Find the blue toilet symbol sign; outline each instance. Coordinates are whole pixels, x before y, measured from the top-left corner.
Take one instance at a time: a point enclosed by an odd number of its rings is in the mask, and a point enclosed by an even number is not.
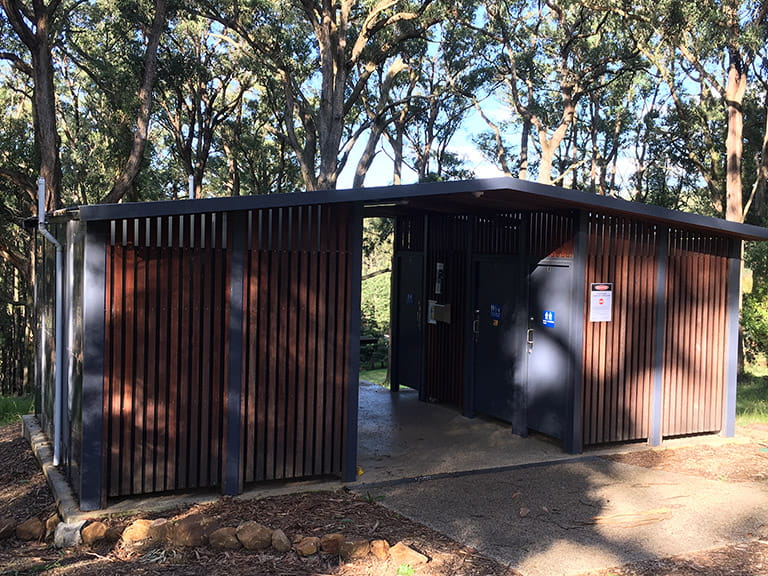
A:
[[[546,327],[555,328],[555,311],[548,311],[546,310],[542,312],[542,325]]]

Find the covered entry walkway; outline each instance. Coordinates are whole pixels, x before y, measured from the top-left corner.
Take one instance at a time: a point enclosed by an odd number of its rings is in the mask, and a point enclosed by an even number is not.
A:
[[[532,435],[526,438],[513,434],[511,425],[493,419],[464,417],[456,408],[419,401],[417,391],[403,387],[395,394],[377,385],[361,382],[359,399],[358,464],[364,473],[357,478],[360,484],[372,484],[437,475],[442,475],[503,468],[543,462],[573,459],[572,455],[563,452],[558,443],[537,435]]]

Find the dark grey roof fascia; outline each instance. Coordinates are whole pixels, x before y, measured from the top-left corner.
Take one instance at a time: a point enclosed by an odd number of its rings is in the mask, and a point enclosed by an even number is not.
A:
[[[576,190],[563,188],[507,177],[451,182],[411,184],[407,185],[265,195],[215,198],[82,206],[79,211],[81,220],[90,221],[167,216],[310,205],[346,203],[362,203],[367,206],[412,199],[475,193],[479,207],[483,201],[481,193],[490,192],[509,193],[511,202],[515,197],[527,196],[569,207],[597,211],[666,223],[675,226],[688,226],[749,240],[768,240],[768,228],[726,221],[722,219],[703,216]]]

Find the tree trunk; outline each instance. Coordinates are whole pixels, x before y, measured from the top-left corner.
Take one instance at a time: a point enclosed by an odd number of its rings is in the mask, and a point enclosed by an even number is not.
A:
[[[137,113],[136,127],[130,152],[124,169],[115,183],[112,189],[102,202],[106,203],[117,203],[132,192],[135,179],[139,173],[148,136],[154,87],[157,75],[157,53],[160,40],[166,24],[166,0],[156,0],[154,15],[144,61],[143,80],[138,97],[139,101],[139,107]]]
[[[528,159],[529,141],[531,126],[530,120],[526,117],[524,117],[522,123],[522,128],[520,140],[520,166],[518,175],[519,179],[528,180]]]
[[[743,222],[742,177],[741,173],[743,149],[743,116],[742,105],[747,83],[747,79],[740,53],[733,46],[729,51],[729,60],[728,79],[725,96],[727,109],[728,129],[726,141],[726,220],[737,222]]]
[[[40,160],[40,176],[45,179],[46,201],[45,206],[48,211],[55,210],[61,206],[61,169],[59,149],[60,141],[57,130],[57,119],[56,114],[51,33],[51,20],[59,5],[58,1],[51,2],[47,5],[42,2],[34,2],[31,11],[19,0],[0,0],[0,5],[16,35],[29,51],[32,63],[33,97],[33,117],[35,136],[35,144]]]

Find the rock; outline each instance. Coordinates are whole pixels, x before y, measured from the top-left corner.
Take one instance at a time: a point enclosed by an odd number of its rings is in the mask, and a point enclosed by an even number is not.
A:
[[[151,521],[147,529],[147,537],[152,540],[158,542],[164,542],[169,540],[169,536],[172,529],[172,525],[166,518],[159,518]]]
[[[344,542],[345,538],[342,534],[333,533],[322,536],[320,540],[320,546],[323,553],[331,555],[339,555],[341,544]]]
[[[57,513],[55,513],[48,517],[45,523],[45,538],[47,539],[54,534],[57,526],[61,521]]]
[[[85,520],[73,523],[66,523],[62,522],[57,525],[54,534],[54,546],[59,549],[76,547],[82,545],[82,537],[81,532],[86,521]]]
[[[377,559],[382,561],[386,560],[389,556],[390,547],[389,543],[385,540],[378,539],[380,540],[373,540],[370,545],[370,551]]]
[[[530,510],[526,507],[521,507],[519,511],[519,515],[521,518],[525,518],[526,517],[530,514]]]
[[[314,537],[305,537],[302,541],[295,545],[295,550],[298,555],[303,557],[310,556],[315,554],[319,551],[320,547],[320,538]]]
[[[264,550],[268,548],[272,545],[272,536],[273,530],[255,521],[247,521],[242,523],[237,527],[236,531],[238,539],[245,548],[249,550]]]
[[[106,535],[107,535],[108,529],[107,525],[99,521],[95,521],[87,524],[82,528],[81,533],[82,543],[88,546],[91,546],[104,540]]]
[[[343,561],[347,562],[364,558],[370,553],[370,542],[367,540],[361,540],[346,540],[341,544],[339,554]]]
[[[211,533],[209,537],[209,543],[212,547],[217,548],[230,549],[232,550],[241,548],[242,545],[237,536],[237,530],[233,527],[223,527]]]
[[[129,544],[134,544],[148,539],[149,535],[149,527],[151,523],[151,520],[145,519],[138,519],[128,526],[122,533],[122,539]]]
[[[400,566],[404,564],[414,567],[428,562],[430,560],[426,556],[418,552],[401,542],[399,542],[391,547],[389,551],[392,561],[395,566]]]
[[[272,532],[271,545],[276,551],[281,553],[285,553],[291,550],[292,546],[291,542],[286,535],[283,530],[277,529]]]
[[[42,540],[45,534],[45,527],[43,523],[39,518],[33,517],[16,526],[15,533],[17,539],[25,541]]]
[[[198,547],[204,545],[207,541],[209,531],[213,531],[213,527],[211,527],[202,514],[192,514],[184,517],[173,523],[171,531],[172,535],[169,539],[172,544],[178,547]]]
[[[0,517],[0,540],[9,538],[15,534],[16,522],[12,518],[4,517]]]

